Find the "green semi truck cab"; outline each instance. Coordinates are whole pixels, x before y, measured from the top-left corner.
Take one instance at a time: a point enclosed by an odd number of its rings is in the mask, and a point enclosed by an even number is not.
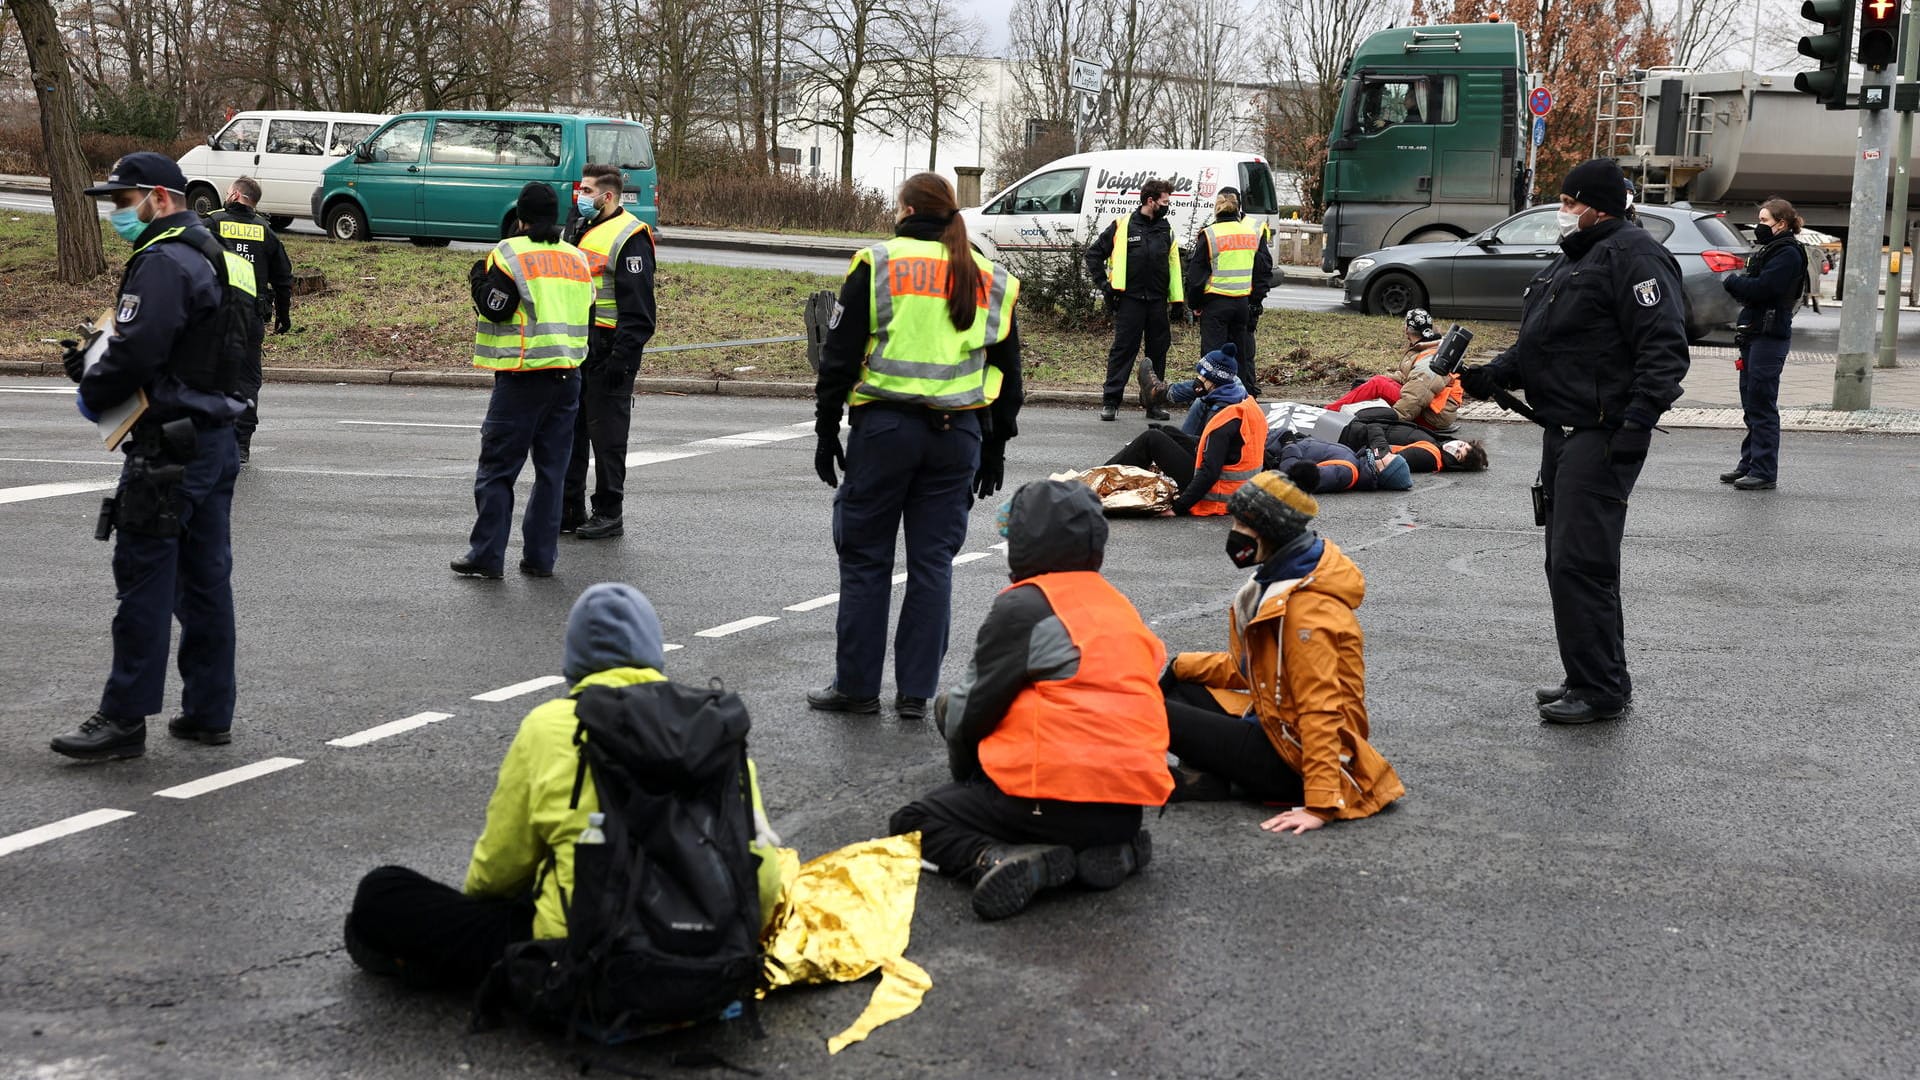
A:
[[[1526,205],[1531,183],[1527,162],[1532,117],[1525,101],[1530,88],[1521,33],[1511,22],[1393,28],[1368,36],[1348,61],[1323,180],[1324,269],[1342,274],[1355,256],[1395,244],[1451,240],[1469,237]]]

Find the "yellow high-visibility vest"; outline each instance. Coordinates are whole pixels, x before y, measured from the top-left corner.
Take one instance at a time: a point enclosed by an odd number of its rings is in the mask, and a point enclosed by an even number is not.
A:
[[[998,398],[1003,374],[986,363],[986,349],[1008,337],[1020,281],[976,252],[971,253],[979,272],[976,318],[965,331],[954,328],[947,308],[949,273],[947,249],[942,242],[898,237],[855,254],[850,272],[864,263],[871,267],[870,342],[859,380],[849,394],[850,406],[885,400],[953,410],[980,408]]]
[[[1130,213],[1119,219],[1116,225],[1112,251],[1109,261],[1109,284],[1115,292],[1124,292],[1126,287],[1127,271],[1128,231],[1134,214]],[[1184,303],[1184,286],[1179,259],[1178,244],[1170,244],[1168,253],[1169,271],[1169,302]]]
[[[607,273],[612,253],[625,251],[628,240],[636,233],[647,233],[651,242],[650,228],[623,208],[615,214],[596,224],[579,238],[578,248],[587,258],[595,288],[593,324],[606,330],[615,327],[617,322],[614,274]]]
[[[1254,263],[1257,251],[1262,241],[1258,230],[1243,220],[1215,222],[1204,230],[1204,237],[1209,249],[1212,267],[1211,275],[1205,288],[1206,293],[1230,297],[1246,296],[1251,294]]]
[[[512,371],[578,367],[586,358],[588,334],[594,301],[593,277],[586,258],[578,249],[561,241],[546,245],[521,234],[502,241],[488,255],[487,268],[502,267],[512,276],[519,294],[519,304],[510,323],[477,318],[474,366],[497,371]]]

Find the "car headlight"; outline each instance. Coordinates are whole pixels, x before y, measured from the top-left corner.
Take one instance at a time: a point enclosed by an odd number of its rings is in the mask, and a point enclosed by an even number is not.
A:
[[[1376,260],[1368,257],[1360,257],[1355,259],[1350,263],[1349,272],[1353,273],[1367,270],[1376,264]]]

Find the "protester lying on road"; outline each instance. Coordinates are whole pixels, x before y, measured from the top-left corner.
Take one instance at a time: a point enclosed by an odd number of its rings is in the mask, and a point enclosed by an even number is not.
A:
[[[591,687],[623,688],[663,681],[663,632],[648,599],[626,584],[604,583],[588,587],[574,604],[567,624],[563,671],[572,685],[570,695],[540,704],[525,717],[501,765],[482,834],[475,843],[463,891],[398,866],[382,866],[360,881],[345,928],[346,945],[354,963],[373,974],[398,975],[412,986],[468,990],[478,985],[511,944],[525,940],[566,938],[569,896],[576,905],[574,844],[601,808],[591,771],[580,768],[576,700]],[[750,847],[757,861],[762,919],[779,895],[780,875],[756,780],[750,783],[754,822],[759,834]]]
[[[1356,451],[1339,444],[1301,436],[1289,431],[1281,431],[1269,435],[1266,463],[1268,469],[1284,473],[1303,493],[1312,494],[1346,491],[1411,490],[1412,476],[1406,457],[1390,454],[1383,459],[1370,450]]]
[[[1480,471],[1488,468],[1489,460],[1483,440],[1439,439],[1433,432],[1403,420],[1390,408],[1371,408],[1356,412],[1340,432],[1338,441],[1349,448],[1359,451],[1372,450],[1383,462],[1394,455],[1404,455],[1413,473],[1439,472],[1448,469],[1463,471]]]
[[[1392,407],[1401,420],[1418,425],[1438,434],[1450,434],[1456,429],[1458,410],[1465,397],[1457,373],[1436,374],[1430,365],[1443,340],[1425,309],[1415,308],[1406,313],[1406,348],[1396,371],[1376,376],[1362,382],[1326,407],[1337,410],[1361,402],[1380,401]]]
[[[1237,346],[1230,342],[1204,356],[1196,365],[1196,378],[1169,384],[1155,380],[1147,391],[1147,408],[1157,410],[1169,405],[1186,407],[1187,411],[1180,426],[1182,433],[1197,438],[1203,431],[1208,420],[1217,411],[1251,396],[1238,375]]]
[[[1149,427],[1104,464],[1157,469],[1179,485],[1180,491],[1165,516],[1189,514],[1199,516],[1226,514],[1226,501],[1240,485],[1260,470],[1265,451],[1267,423],[1257,401],[1242,392],[1212,414],[1197,437],[1159,427]],[[1196,364],[1197,381],[1206,396],[1238,383],[1218,350]]]
[[[1236,787],[1248,798],[1292,807],[1260,823],[1266,831],[1302,833],[1331,821],[1369,817],[1405,792],[1393,768],[1367,742],[1369,726],[1364,699],[1363,637],[1354,613],[1366,588],[1360,570],[1334,545],[1308,528],[1318,504],[1277,472],[1263,472],[1241,487],[1228,505],[1233,518],[1226,551],[1236,566],[1256,569],[1229,605],[1230,651],[1177,654],[1163,679],[1171,749],[1177,756],[1175,802],[1228,798]]]
[[[1167,720],[1156,678],[1165,662],[1164,648],[1125,597],[1099,574],[1109,530],[1099,499],[1080,481],[1036,481],[1021,486],[1010,501],[1003,530],[1013,585],[1001,592],[979,630],[974,657],[961,681],[936,701],[935,717],[946,739],[953,781],[894,813],[889,828],[896,834],[920,830],[922,855],[944,875],[973,883],[972,907],[984,919],[999,919],[1023,910],[1040,890],[1073,883],[1110,890],[1149,862],[1151,850],[1140,807],[1164,805],[1173,787],[1166,768]]]

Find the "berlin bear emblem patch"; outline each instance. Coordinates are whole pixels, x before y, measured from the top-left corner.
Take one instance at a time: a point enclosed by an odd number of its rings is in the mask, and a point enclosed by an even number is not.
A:
[[[141,297],[136,294],[122,294],[120,302],[115,321],[121,323],[131,322],[136,316],[141,304]]]
[[[1642,307],[1654,307],[1660,302],[1660,295],[1656,279],[1649,279],[1635,285],[1633,289],[1636,300]]]

